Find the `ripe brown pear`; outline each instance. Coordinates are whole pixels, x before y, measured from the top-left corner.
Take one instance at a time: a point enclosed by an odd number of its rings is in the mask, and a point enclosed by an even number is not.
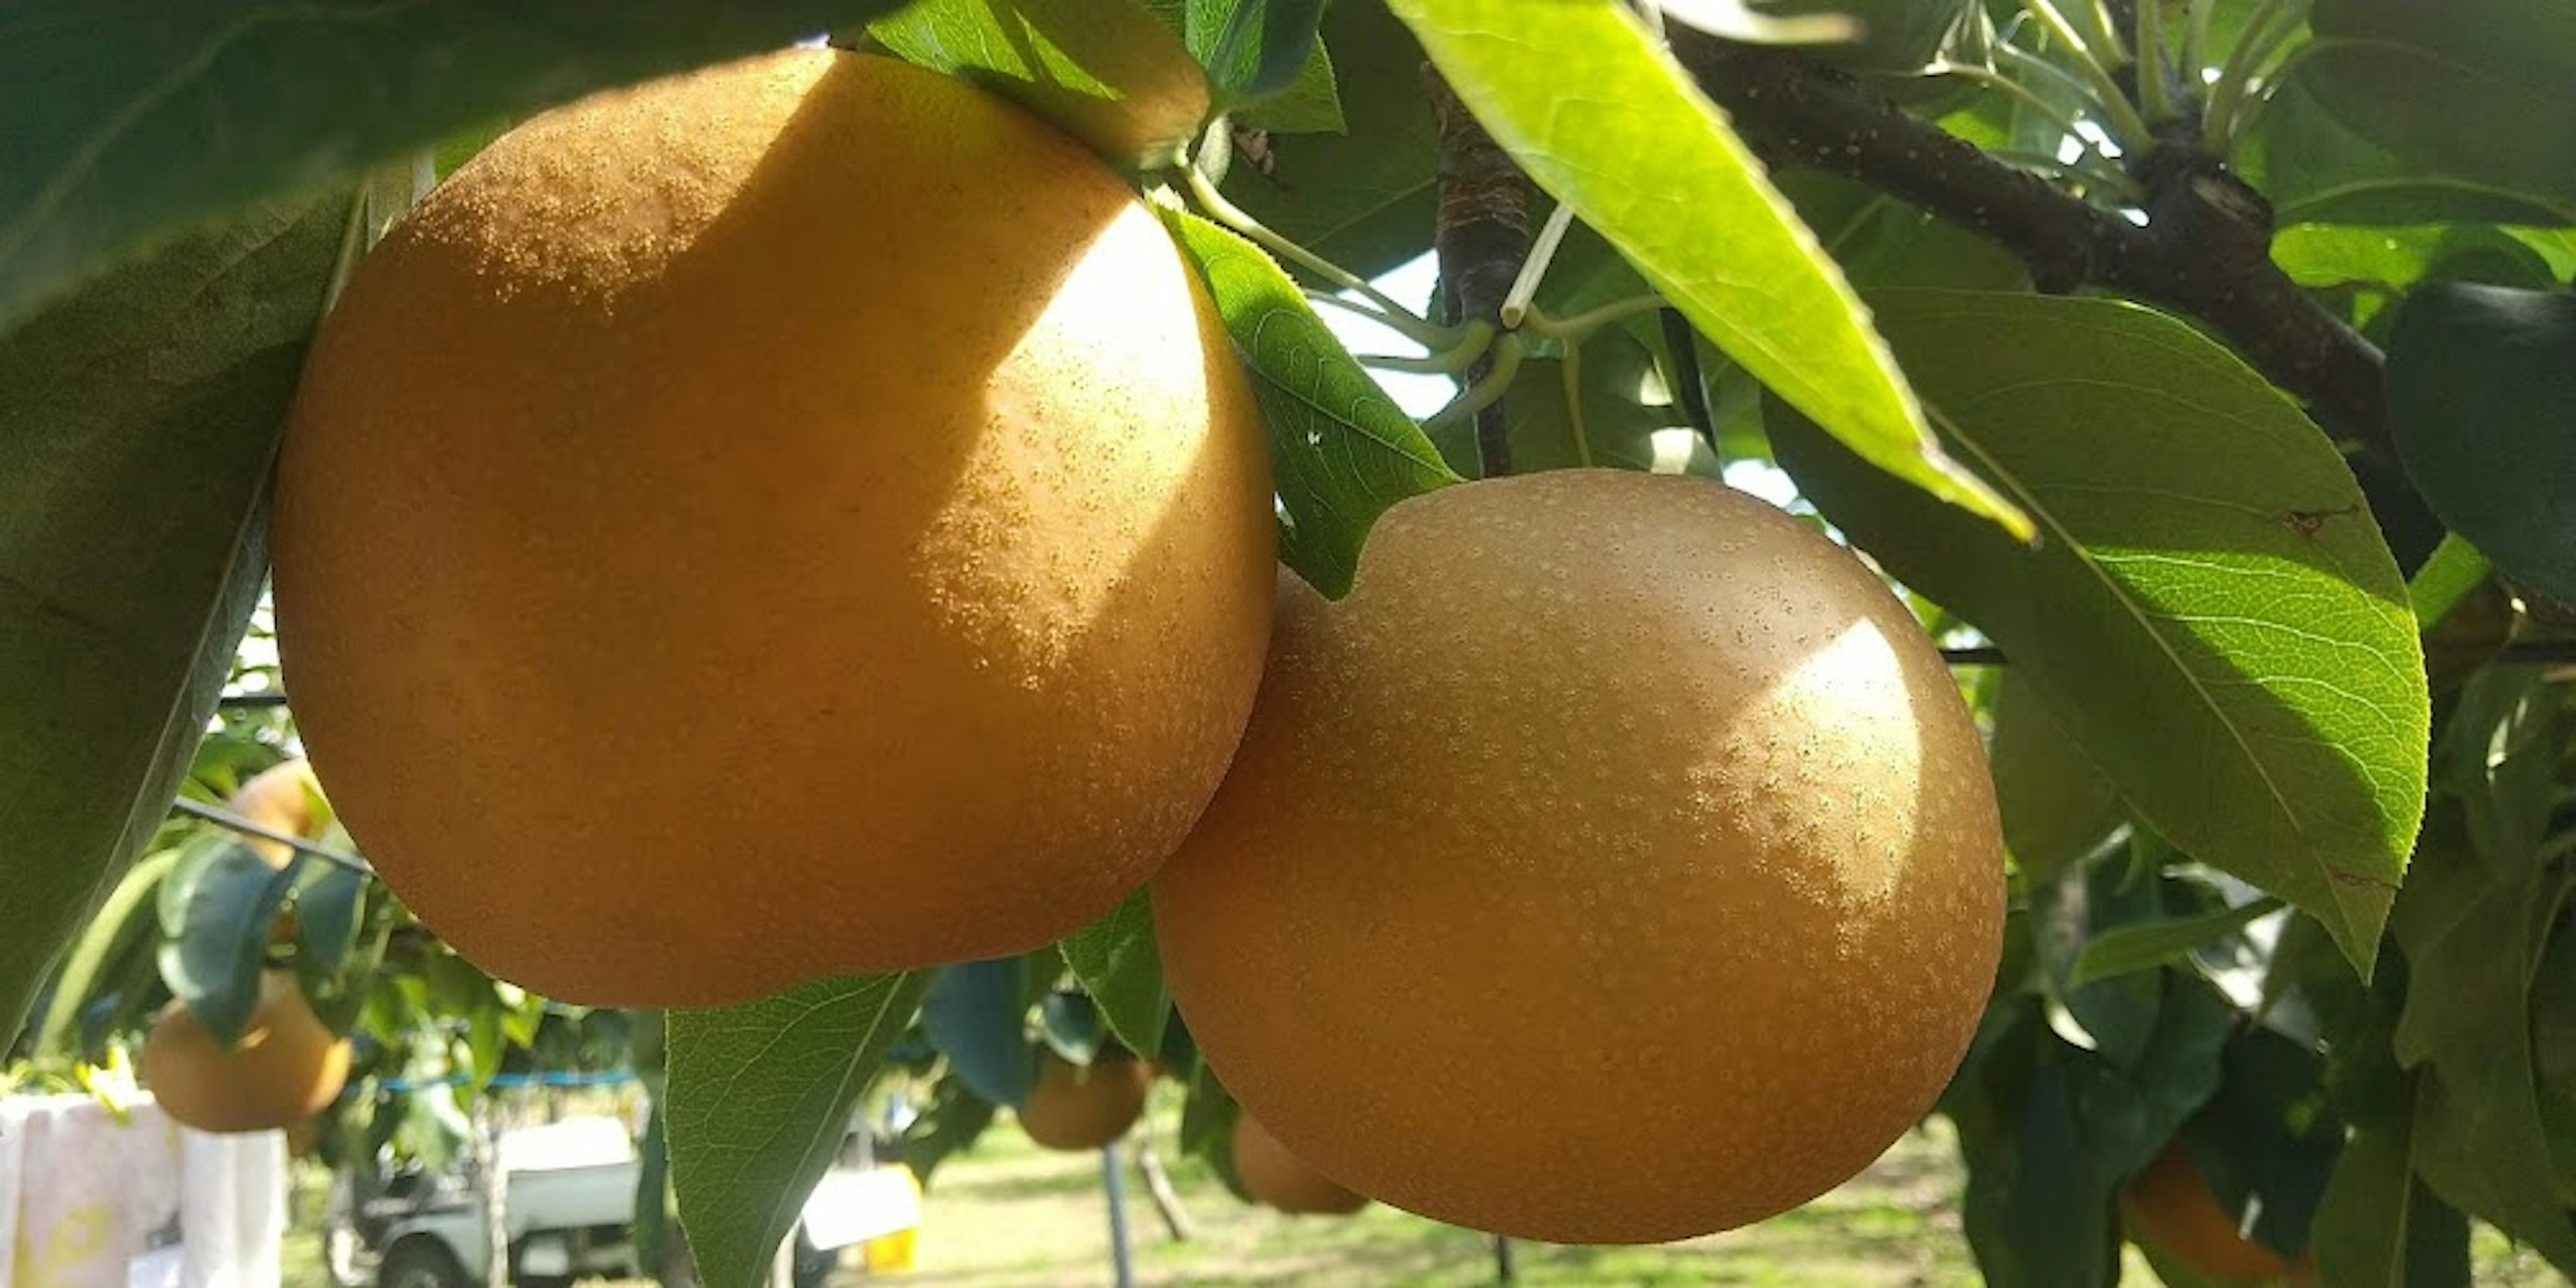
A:
[[[272,970],[262,973],[259,1001],[238,1043],[229,1049],[219,1044],[178,1000],[168,1003],[151,1024],[137,1064],[140,1080],[172,1120],[211,1133],[239,1133],[286,1128],[311,1118],[335,1100],[347,1078],[352,1056],[351,1044],[331,1032],[315,1015],[289,971]]]
[[[1796,1206],[1864,1168],[1930,1106],[1963,1054],[1994,980],[2004,899],[2000,828],[1979,734],[1937,651],[1890,589],[1853,556],[1772,507],[1706,479],[1570,469],[1452,487],[1396,504],[1368,538],[1349,597],[1331,604],[1289,580],[1255,716],[1228,778],[1188,842],[1149,887],[1168,985],[1202,1053],[1243,1106],[1303,1161],[1373,1198],[1457,1225],[1560,1243],[1658,1242],[1738,1226]]]
[[[1237,1179],[1254,1200],[1290,1215],[1350,1215],[1367,1206],[1369,1199],[1340,1185],[1298,1160],[1280,1141],[1249,1114],[1238,1111],[1230,1139],[1231,1160]]]
[[[1076,1065],[1050,1050],[1041,1050],[1036,1078],[1024,1103],[1015,1112],[1029,1138],[1044,1148],[1073,1151],[1101,1149],[1125,1136],[1142,1114],[1155,1073],[1152,1064],[1121,1054],[1103,1053],[1087,1064]]]
[[[320,332],[291,417],[278,478],[274,541],[280,649],[301,732],[342,820],[391,888],[439,935],[493,974],[570,1002],[692,1006],[744,1001],[814,977],[1014,954],[1049,942],[1109,911],[1176,847],[1220,779],[1251,705],[1268,637],[1274,556],[1271,485],[1256,404],[1219,316],[1157,217],[1095,157],[1018,109],[961,82],[876,56],[807,48],[594,97],[523,124],[458,171],[367,256]]]

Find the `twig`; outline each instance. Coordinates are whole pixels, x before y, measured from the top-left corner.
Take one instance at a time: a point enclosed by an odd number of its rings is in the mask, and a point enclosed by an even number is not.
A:
[[[1427,62],[1422,69],[1425,96],[1433,108],[1440,135],[1437,171],[1439,194],[1434,244],[1450,321],[1498,320],[1530,249],[1528,183],[1509,154],[1488,135],[1440,74]],[[1505,408],[1498,395],[1474,406],[1476,443],[1483,477],[1498,477],[1511,472]],[[1485,385],[1500,355],[1490,350],[1467,369],[1465,383],[1470,393]]]
[[[173,810],[240,834],[285,845],[296,852],[366,875],[373,875],[371,866],[361,859],[316,844],[301,837],[264,826],[225,810],[182,796],[174,799]]]
[[[2087,286],[2114,290],[2197,317],[2213,327],[2274,384],[2305,402],[2328,432],[2393,465],[2397,460],[2380,381],[2380,351],[2293,282],[2269,257],[2270,207],[2259,194],[2215,164],[2185,150],[2161,147],[2140,161],[2148,193],[2145,225],[2066,193],[1915,116],[1847,76],[1808,63],[1795,54],[1676,30],[1673,47],[1706,90],[1768,157],[1853,178],[1985,236],[2021,256],[2041,290],[2062,294]]]
[[[1170,1237],[1177,1242],[1188,1242],[1194,1235],[1194,1228],[1157,1154],[1149,1142],[1141,1137],[1131,1146],[1135,1161],[1145,1180],[1148,1193]]]

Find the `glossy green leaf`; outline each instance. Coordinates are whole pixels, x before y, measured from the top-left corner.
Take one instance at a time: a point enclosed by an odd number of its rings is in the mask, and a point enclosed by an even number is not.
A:
[[[2367,1288],[2470,1288],[2469,1228],[2463,1215],[2442,1201],[2414,1175],[2412,1122],[2401,1120],[2391,1125],[2366,1127],[2356,1132],[2343,1152],[2317,1212],[2312,1241],[2321,1283]]]
[[[1975,475],[1943,456],[1895,362],[1841,272],[1768,179],[1750,151],[1643,24],[1613,0],[1531,4],[1507,0],[1395,0],[1394,7],[1478,119],[1540,185],[1604,236],[1714,344],[1769,388],[1877,467],[2020,536],[2031,535],[2030,518]]]
[[[293,869],[274,868],[236,836],[210,829],[188,842],[157,894],[163,941],[159,951],[160,972],[166,984],[217,1042],[229,1045],[239,1038],[257,1006],[269,932],[294,885]]]
[[[1397,501],[1457,481],[1418,426],[1392,401],[1316,315],[1296,286],[1261,249],[1220,226],[1186,213],[1164,210],[1165,218],[1202,275],[1253,378],[1267,427],[1280,514],[1280,559],[1327,597],[1346,593],[1355,574],[1360,546],[1378,515]]]
[[[2304,78],[2295,75],[2267,96],[2246,127],[2235,157],[2243,173],[2273,203],[2276,222],[2284,226],[2308,223],[2403,225],[2454,222],[2557,225],[2576,217],[2576,202],[2464,175],[2447,167],[2441,157],[2402,158],[2357,133],[2316,100]]]
[[[2230,908],[2185,917],[2161,919],[2110,928],[2089,941],[2076,962],[2069,982],[2074,986],[2187,961],[2194,950],[2245,927],[2285,906],[2277,899],[2265,897]]]
[[[1066,938],[1059,946],[1065,961],[1093,999],[1114,1034],[1132,1051],[1149,1056],[1161,1049],[1171,1010],[1152,924],[1148,893],[1140,889],[1105,917]]]
[[[142,8],[67,0],[31,0],[0,8],[0,114],[9,142],[0,152],[0,333],[56,293],[174,233],[283,197],[500,116],[528,113],[598,89],[772,48],[881,11],[889,0],[759,0],[718,6],[694,0],[626,0],[609,13],[577,0],[534,0],[501,8],[432,4],[385,8],[280,5],[266,0],[220,0]]]
[[[1228,197],[1271,229],[1363,278],[1374,278],[1430,250],[1433,238],[1438,127],[1419,82],[1423,53],[1410,32],[1387,11],[1383,0],[1336,0],[1326,9],[1321,33],[1335,70],[1343,129],[1337,133],[1268,136],[1236,148],[1222,185]],[[1245,113],[1242,123],[1258,127],[1263,108]]]
[[[2443,522],[2510,576],[2560,600],[2576,600],[2576,293],[2532,292],[2469,284],[2441,284],[2416,291],[2400,309],[2390,341],[2386,375],[2392,425],[2408,471]]]
[[[1990,761],[2007,850],[2030,883],[2043,884],[2098,847],[2125,821],[2126,813],[2117,790],[2047,706],[2038,689],[2009,670],[1999,680],[1994,701]]]
[[[854,1109],[887,1050],[908,1025],[931,981],[926,972],[819,980],[757,1002],[719,1009],[670,1011],[666,1017],[669,1154],[679,1213],[706,1288],[764,1288],[774,1252],[797,1222],[805,1200],[839,1152]]]
[[[0,915],[0,1031],[14,1031],[47,964],[110,881],[154,835],[214,709],[214,700],[265,573],[265,483],[269,459],[345,229],[347,203],[329,199],[174,243],[149,260],[101,279],[0,340],[0,702]]]
[[[308,857],[301,864],[293,894],[299,945],[322,971],[338,971],[356,948],[362,902],[368,877],[353,868]]]
[[[1017,1107],[1026,1101],[1034,1071],[1027,1031],[1026,973],[1019,957],[945,965],[937,970],[921,1006],[924,1025],[933,1045],[945,1056],[952,1071],[977,1094],[1000,1105]]]
[[[1223,103],[1258,101],[1286,88],[1296,79],[1316,44],[1318,24],[1325,6],[1323,0],[1188,0],[1186,29],[1188,47],[1204,66]]]
[[[905,60],[964,78],[1014,100],[1118,165],[1149,168],[1165,162],[1196,135],[1210,109],[1209,87],[1202,69],[1175,32],[1135,0],[921,0],[872,24],[869,33]]]
[[[2404,158],[2433,163],[2474,182],[2565,202],[2576,201],[2576,25],[2576,9],[2557,0],[2449,0],[2434,6],[2415,0],[2317,0],[2309,16],[2314,37],[2291,73],[2348,127]]]
[[[2553,284],[2576,266],[2576,235],[2561,229],[2505,228],[2490,224],[2433,224],[2370,226],[2300,224],[2279,230],[2272,241],[2273,261],[2301,285],[2322,288],[2365,286],[2396,292],[2430,280],[2478,280],[2500,285],[2538,287]]]
[[[1875,297],[1881,324],[1916,377],[1953,451],[1976,464],[2043,525],[2036,550],[1890,483],[1804,419],[1781,408],[1770,424],[1779,459],[1823,512],[1900,579],[1971,621],[2002,646],[2141,818],[2188,854],[2274,892],[2325,922],[2353,963],[2368,967],[2421,817],[2430,710],[2422,655],[2404,586],[2350,473],[2325,438],[2276,391],[2226,351],[2166,315],[2115,301],[1951,292],[1904,292]]]

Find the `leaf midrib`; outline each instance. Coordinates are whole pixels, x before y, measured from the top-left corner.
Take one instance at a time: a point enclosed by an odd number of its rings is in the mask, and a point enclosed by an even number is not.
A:
[[[2003,487],[2011,491],[2029,514],[2069,550],[2078,564],[2102,585],[2186,682],[2192,694],[2227,733],[2300,842],[2302,851],[2323,866],[2328,866],[2265,761],[2257,755],[2241,729],[2156,626],[2154,619],[2132,598],[2124,584],[2096,563],[2088,546],[2076,538],[2017,472],[2007,467],[1927,395],[1922,401],[1926,414],[1933,419]],[[2335,905],[2345,921],[2347,933],[2354,929],[2339,899]],[[2330,870],[2325,879],[2330,892],[2336,885]]]

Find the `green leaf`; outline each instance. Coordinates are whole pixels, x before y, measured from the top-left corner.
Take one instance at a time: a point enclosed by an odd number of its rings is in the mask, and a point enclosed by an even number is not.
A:
[[[2332,1106],[2325,1082],[2325,1055],[2313,1045],[2258,1024],[2235,1029],[2225,1047],[2222,1079],[2211,1098],[2177,1134],[2226,1214],[2244,1223],[2245,1234],[2294,1264],[2308,1249],[2315,1212],[2345,1142],[2346,1124]]]
[[[2576,1265],[2576,1226],[2557,1197],[2557,1171],[2536,1080],[2536,1057],[2530,1030],[2532,986],[2552,926],[2576,889],[2576,874],[2516,856],[2489,843],[2468,844],[2468,828],[2451,824],[2446,810],[2426,832],[2422,853],[2391,927],[2410,967],[2408,997],[2393,1043],[2400,1060],[2416,1068],[2419,1081],[2413,1128],[2416,1171],[2444,1200],[2529,1243],[2563,1271]],[[2554,736],[2507,752],[2507,759],[2554,761],[2563,727]]]
[[[1032,1082],[1033,1060],[1027,1033],[1028,1006],[1024,991],[1026,977],[1020,957],[945,965],[937,970],[921,1008],[927,1033],[954,1073],[981,1097],[1014,1108],[1025,1102]]]
[[[2386,227],[2304,224],[2281,229],[2273,238],[2273,261],[2301,285],[2324,288],[2363,285],[2398,292],[2425,280],[2481,280],[2495,284],[2540,287],[2550,285],[2576,267],[2576,241],[2566,230],[2504,228],[2489,224],[2423,224]]]
[[[1324,9],[1323,0],[1188,0],[1186,27],[1188,47],[1205,69],[1223,104],[1259,101],[1290,86],[1307,63],[1309,52],[1317,46],[1317,28]]]
[[[1171,1010],[1153,929],[1149,894],[1141,888],[1105,917],[1066,938],[1059,946],[1065,961],[1098,1006],[1113,1033],[1129,1049],[1149,1058],[1161,1049]]]
[[[364,874],[340,864],[300,856],[294,898],[299,945],[323,972],[338,971],[356,948],[360,909],[368,878]]]
[[[10,143],[0,164],[0,332],[61,291],[176,232],[292,194],[500,116],[529,113],[599,89],[773,48],[879,12],[889,0],[760,0],[713,6],[698,0],[625,0],[609,14],[578,0],[534,0],[501,8],[432,4],[379,8],[280,5],[260,0],[213,0],[166,8],[33,0],[0,8],[0,120],[9,122]]]
[[[2553,224],[2576,218],[2576,203],[2464,176],[2448,168],[2440,156],[2404,159],[2355,132],[2317,101],[2305,77],[2294,74],[2267,96],[2246,127],[2236,158],[2246,177],[2273,203],[2277,224],[2323,223],[2393,225],[2462,222]]]
[[[1761,165],[1653,35],[1623,7],[1604,2],[1529,4],[1505,0],[1396,0],[1394,6],[1473,113],[1538,183],[1604,236],[1720,350],[1875,466],[2027,539],[2031,520],[1981,480],[1941,454],[1904,379],[1839,269],[1764,175]]]
[[[2422,654],[2402,581],[2351,474],[2322,434],[2267,383],[2222,348],[2166,315],[2114,301],[1955,292],[1905,292],[1876,297],[1880,319],[1954,450],[1977,464],[2043,525],[2036,550],[1892,484],[1794,413],[1771,418],[1778,458],[1823,512],[1900,579],[1973,622],[2001,645],[2145,822],[2196,858],[2274,892],[2325,922],[2350,960],[2367,969],[2421,817],[2430,713]]]
[[[2163,919],[2114,927],[2088,941],[2071,971],[2071,987],[2172,964],[2183,964],[2197,948],[2239,930],[2285,906],[2276,898],[2264,897],[2233,907],[2187,917]]]
[[[2162,1019],[2166,990],[2162,979],[2143,975],[2078,984],[2072,973],[2086,943],[2111,927],[2161,916],[2164,906],[2157,854],[2163,851],[2161,840],[2142,834],[2128,847],[2137,855],[2105,854],[2086,864],[2065,870],[2052,884],[2032,888],[2030,928],[2053,1008],[2046,1013],[2052,1028],[2071,1044],[2090,1050],[2116,1069],[2133,1068],[2147,1050]]]
[[[757,1002],[719,1009],[670,1011],[667,1016],[667,1119],[672,1177],[681,1219],[707,1288],[761,1288],[768,1283],[773,1253],[798,1220],[803,1203],[838,1153],[855,1107],[887,1049],[905,1029],[930,983],[927,972],[819,980]]]
[[[1338,134],[1346,131],[1332,59],[1323,41],[1311,42],[1306,59],[1286,86],[1256,103],[1247,103],[1232,113],[1232,120],[1241,127],[1279,134],[1319,133]]]
[[[180,850],[159,851],[136,862],[114,888],[67,955],[39,1024],[33,1054],[39,1057],[73,1055],[80,1036],[79,1023],[82,1010],[100,994],[119,963],[130,960],[142,946],[153,941],[159,922],[158,888],[177,865]]]
[[[1994,699],[1990,762],[2007,850],[2032,886],[2043,884],[2098,847],[2126,820],[2119,792],[2047,707],[2046,701],[2028,680],[2009,670],[2000,679]]]
[[[1330,49],[1338,85],[1343,133],[1269,137],[1252,150],[1239,148],[1224,175],[1223,189],[1233,201],[1273,230],[1365,279],[1372,279],[1430,250],[1433,237],[1438,126],[1420,85],[1421,50],[1411,33],[1377,0],[1337,0],[1327,8],[1322,25],[1322,46]],[[1262,120],[1267,107],[1243,114],[1243,125],[1275,129]]]
[[[293,887],[293,868],[272,869],[259,854],[232,834],[208,830],[187,844],[158,892],[159,918],[164,940],[159,951],[160,972],[167,986],[217,1042],[228,1046],[239,1039],[257,1006],[269,932]]]
[[[2107,1288],[2118,1281],[2118,1232],[2113,1216],[2113,1177],[2101,1171],[2083,1136],[2073,1082],[2082,1076],[2078,1062],[2090,1057],[2058,1042],[2038,1019],[2030,1002],[2014,1004],[2022,1013],[1964,1087],[1954,1087],[1949,1100],[1968,1174],[1960,1215],[1983,1281],[1992,1288]]]
[[[1113,165],[1150,169],[1171,159],[1178,149],[1196,136],[1210,109],[1209,87],[1202,69],[1173,30],[1135,0],[920,0],[870,25],[871,36],[908,61],[966,79],[1010,98],[1075,137]]]
[[[2472,181],[2561,201],[2576,201],[2576,10],[2558,0],[2450,0],[2435,6],[2412,0],[2317,0],[2309,19],[2314,36],[2293,72],[2344,124],[2401,157],[2435,164]]]
[[[971,1147],[990,1126],[999,1112],[992,1102],[977,1095],[952,1073],[939,1078],[932,1086],[927,1104],[903,1132],[903,1160],[926,1188],[933,1184],[937,1167],[949,1157]]]
[[[2442,1201],[2414,1175],[2412,1122],[2401,1120],[2393,1124],[2362,1128],[2346,1145],[2319,1206],[2311,1239],[2321,1283],[2367,1288],[2469,1288],[2472,1282],[2466,1217]]]
[[[1816,46],[1807,52],[1825,64],[1862,72],[1902,73],[1918,71],[1931,61],[1972,0],[1744,0],[1753,14],[1778,18],[1847,14],[1858,20],[1860,29],[1852,39]]]
[[[1457,481],[1418,426],[1392,401],[1315,314],[1297,287],[1261,249],[1227,230],[1188,213],[1164,209],[1163,215],[1208,286],[1254,382],[1267,427],[1280,514],[1280,560],[1321,592],[1334,599],[1347,592],[1356,571],[1359,548],[1378,515],[1399,500]]]
[[[2386,375],[2392,425],[2408,472],[2442,521],[2508,575],[2560,600],[2576,600],[2576,293],[2532,292],[2469,284],[2439,284],[2417,291],[2400,307],[2389,345]]]
[[[269,460],[342,239],[348,204],[326,200],[174,243],[149,260],[105,278],[0,339],[0,706],[0,938],[0,1031],[14,1032],[49,961],[111,879],[152,839],[203,732],[265,572],[265,487]],[[0,97],[30,82],[0,74]],[[21,52],[0,38],[0,65]]]
[[[2428,631],[2440,623],[2460,602],[2486,582],[2493,566],[2475,547],[2455,533],[2446,533],[2428,561],[2408,580],[2410,606],[2422,628]]]

